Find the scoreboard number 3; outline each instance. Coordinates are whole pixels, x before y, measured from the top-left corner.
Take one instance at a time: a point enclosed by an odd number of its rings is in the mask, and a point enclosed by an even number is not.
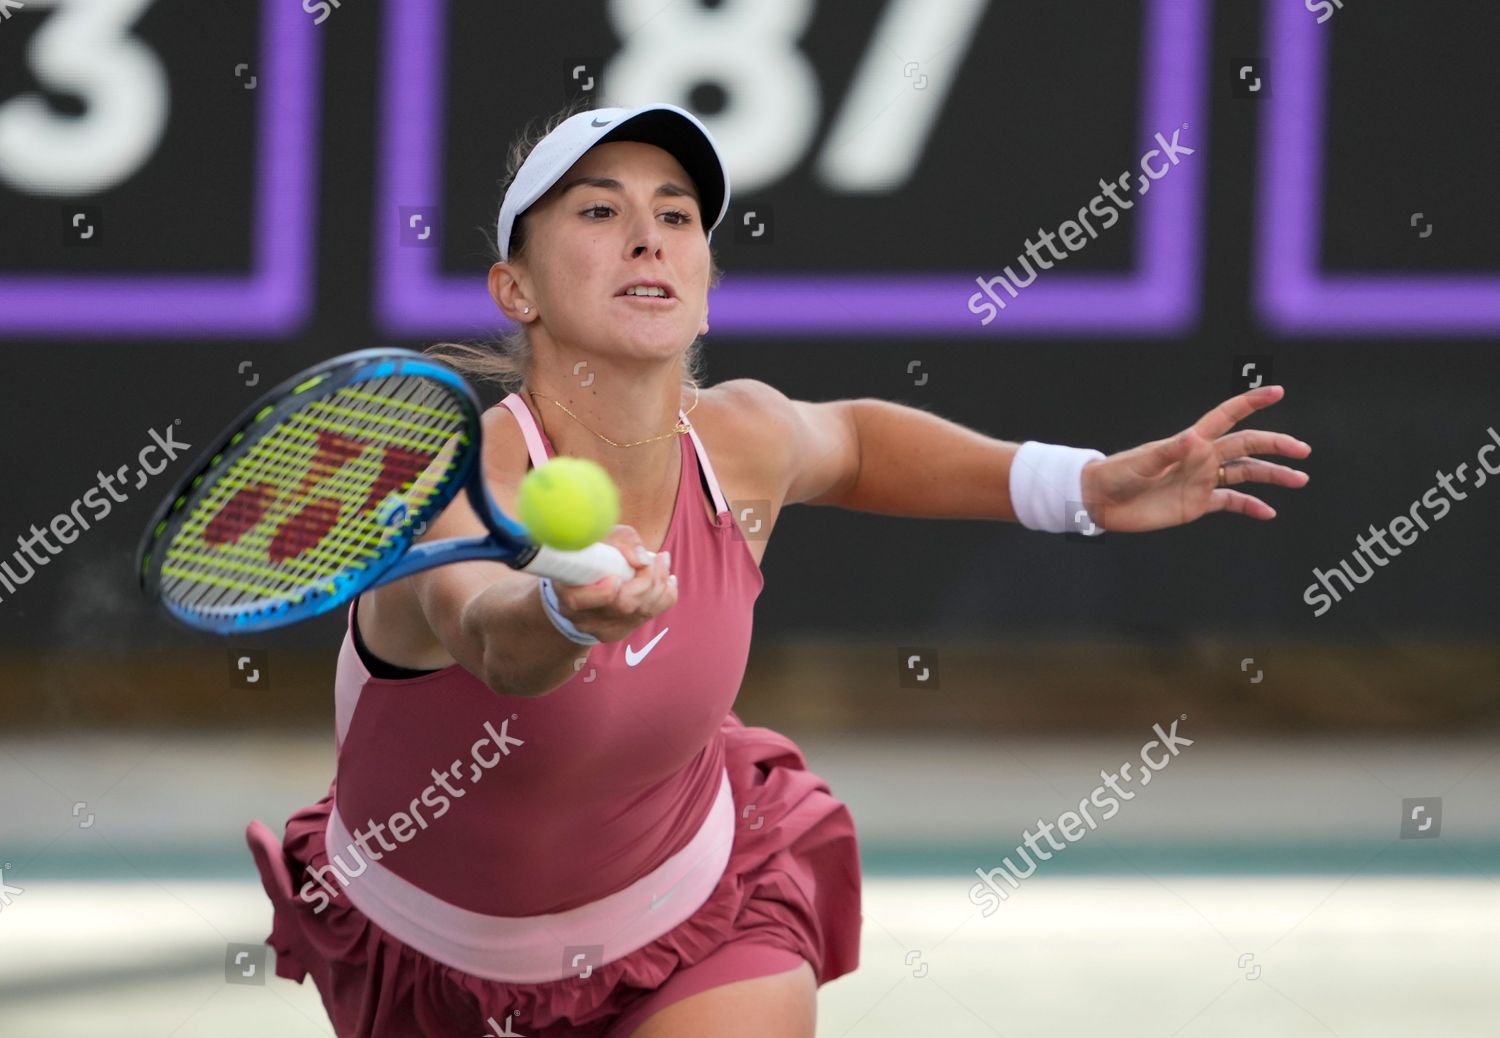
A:
[[[36,79],[50,89],[82,98],[84,112],[81,116],[61,116],[37,93],[22,94],[0,104],[0,179],[17,191],[37,195],[80,196],[102,192],[129,178],[145,165],[162,139],[170,109],[167,75],[158,55],[128,31],[153,0],[27,0],[27,6],[57,8],[38,29],[28,48],[27,62]]]

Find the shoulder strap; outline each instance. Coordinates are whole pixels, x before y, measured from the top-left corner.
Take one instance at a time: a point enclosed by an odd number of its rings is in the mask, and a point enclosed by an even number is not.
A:
[[[707,452],[695,429],[689,421],[689,432],[702,470],[712,494],[717,514],[722,514],[728,512],[728,507],[722,493]],[[679,415],[682,420],[687,421],[685,413],[679,410]]]
[[[519,396],[513,393],[502,400],[501,404],[511,411],[519,423],[526,443],[533,467],[539,467],[547,461],[548,456],[533,416]]]

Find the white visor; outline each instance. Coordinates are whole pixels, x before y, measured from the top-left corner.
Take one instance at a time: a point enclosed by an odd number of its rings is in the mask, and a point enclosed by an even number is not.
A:
[[[567,119],[536,145],[522,165],[503,200],[497,226],[497,242],[502,260],[509,260],[512,233],[516,219],[544,195],[587,152],[597,144],[615,141],[637,141],[655,145],[672,154],[694,181],[709,239],[728,209],[730,192],[728,170],[707,128],[692,114],[677,106],[662,103],[632,108],[602,108],[581,112]]]

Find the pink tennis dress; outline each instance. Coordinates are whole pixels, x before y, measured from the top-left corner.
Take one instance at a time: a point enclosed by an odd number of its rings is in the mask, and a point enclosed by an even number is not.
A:
[[[625,1038],[664,1006],[713,986],[811,964],[820,984],[856,969],[862,916],[858,845],[852,817],[790,739],[763,727],[746,727],[732,710],[748,657],[753,609],[764,580],[719,488],[702,442],[694,430],[682,443],[681,478],[665,543],[679,580],[678,602],[619,642],[580,647],[574,676],[544,697],[499,696],[458,664],[434,672],[404,672],[369,656],[359,637],[352,603],[336,679],[336,774],[326,797],[289,818],[282,842],[257,820],[246,833],[275,915],[268,943],[277,951],[277,975],[300,982],[311,973],[339,1036],[524,1035],[533,1038]],[[519,396],[502,401],[520,423],[533,466],[555,453]],[[717,515],[709,520],[698,495],[706,489]]]

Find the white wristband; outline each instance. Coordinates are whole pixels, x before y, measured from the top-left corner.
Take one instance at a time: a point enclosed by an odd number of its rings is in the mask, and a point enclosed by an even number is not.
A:
[[[1068,532],[1095,537],[1104,532],[1093,516],[1088,516],[1082,495],[1081,474],[1087,462],[1106,457],[1101,451],[1025,441],[1012,460],[1009,482],[1012,505],[1020,523],[1027,528],[1055,533]]]
[[[560,608],[552,580],[546,576],[539,579],[539,586],[545,613],[558,631],[571,641],[581,645],[592,645],[600,643],[598,638],[580,630],[560,612]]]

